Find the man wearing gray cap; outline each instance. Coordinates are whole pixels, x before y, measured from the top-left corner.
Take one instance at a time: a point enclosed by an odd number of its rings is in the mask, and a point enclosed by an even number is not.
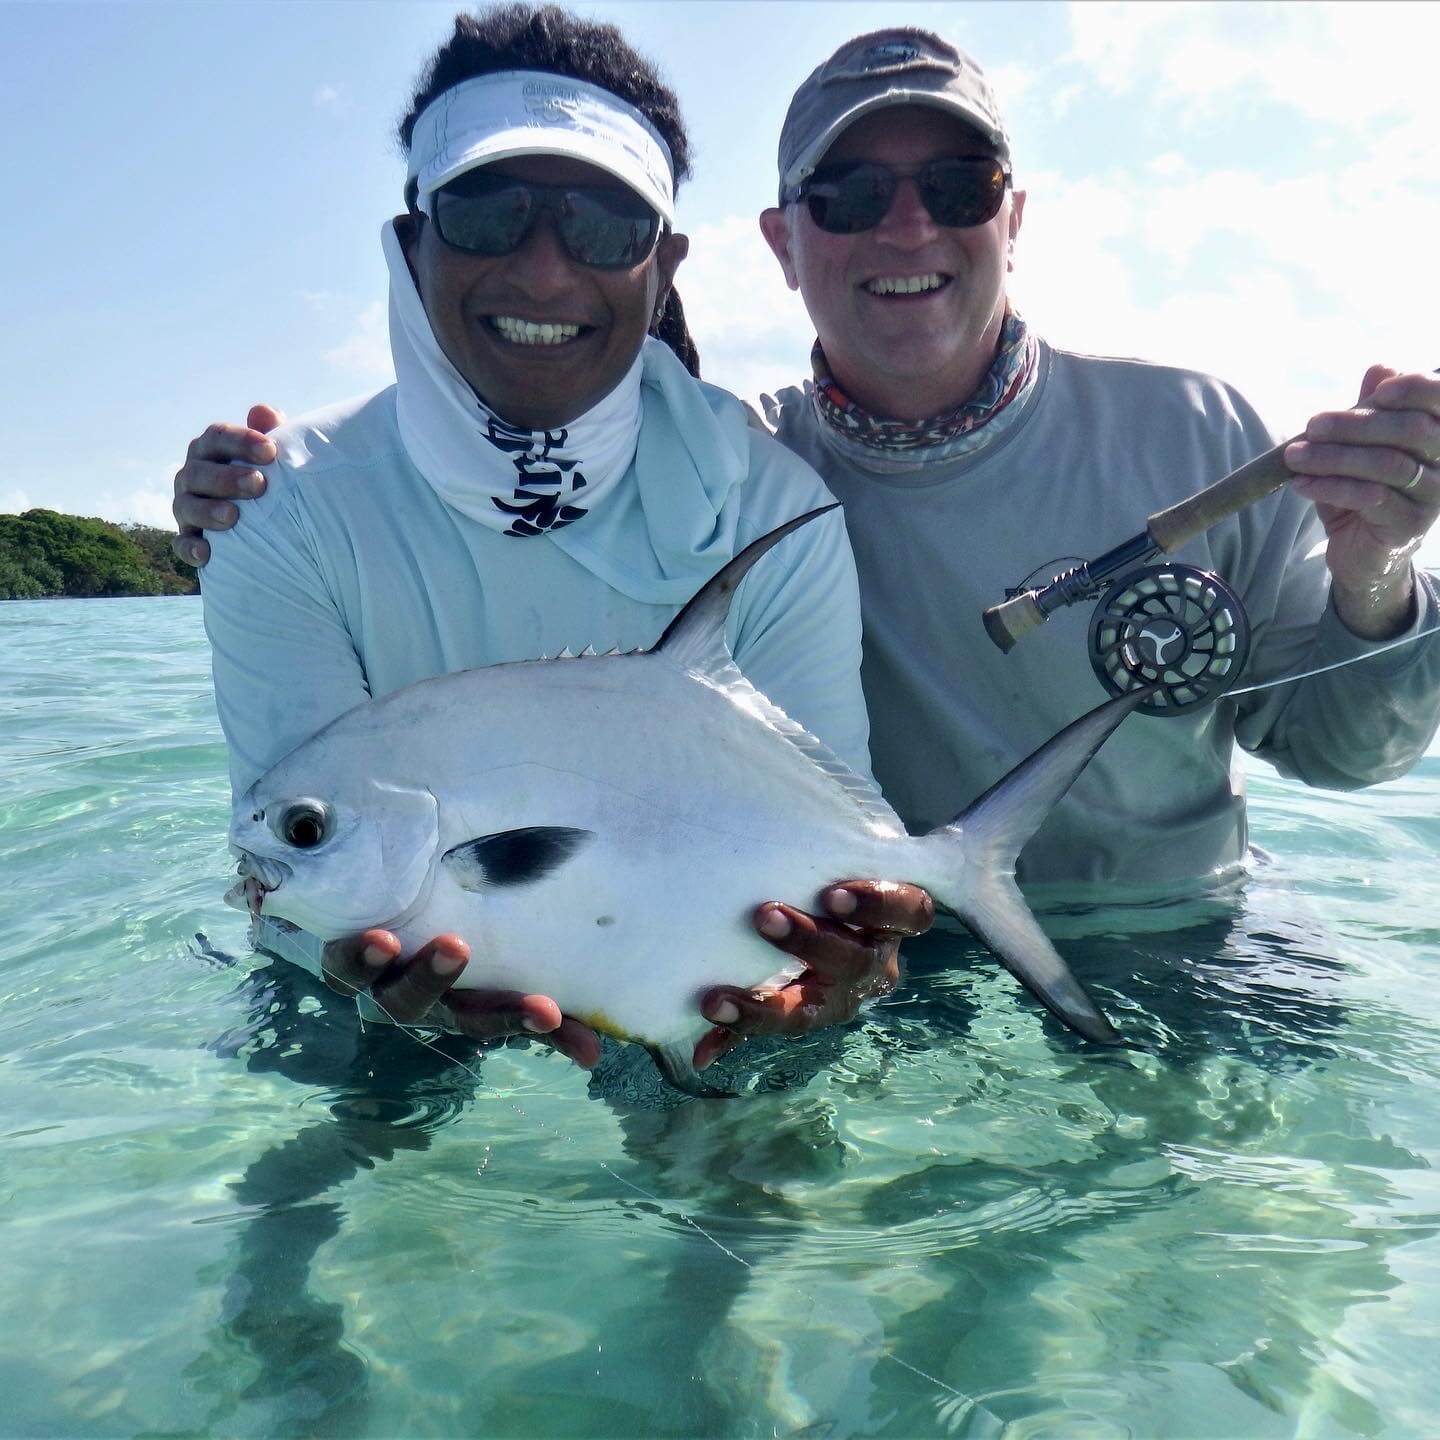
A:
[[[779,141],[780,204],[761,215],[761,229],[815,323],[814,378],[766,403],[777,437],[814,466],[843,503],[860,573],[865,642],[863,675],[875,776],[910,827],[921,831],[958,813],[1018,760],[1100,698],[1087,657],[1085,612],[1059,611],[1044,634],[1004,656],[986,638],[979,612],[1033,572],[1046,579],[1068,559],[1098,555],[1136,531],[1145,517],[1225,475],[1275,442],[1253,410],[1230,386],[1191,371],[1064,352],[1045,344],[1005,296],[1026,199],[1012,184],[1010,143],[989,83],[971,59],[928,31],[895,28],[848,41],[795,94]],[[1362,664],[1161,720],[1132,715],[1020,856],[1027,889],[1116,900],[1181,893],[1239,875],[1247,852],[1242,779],[1230,772],[1235,742],[1311,783],[1348,789],[1400,774],[1422,753],[1440,718],[1440,647],[1433,638],[1375,655]],[[1408,559],[1440,508],[1440,381],[1374,367],[1364,376],[1364,409],[1319,415],[1286,454],[1295,482],[1195,539],[1176,558],[1223,576],[1243,599],[1257,637],[1246,678],[1250,684],[1318,668],[1440,623],[1435,587]],[[211,461],[246,458],[257,436],[219,431],[197,443],[177,480],[179,523],[224,528],[198,496],[237,496],[232,475]],[[838,1017],[795,1004],[799,989],[763,999],[723,987],[706,996],[705,1014],[743,1034],[792,1030]],[[847,948],[838,927],[816,928],[792,910],[793,933],[776,941],[804,961],[850,977],[854,995],[881,984],[878,949]],[[202,541],[182,532],[183,553],[203,561]]]
[[[1043,341],[1006,300],[1026,196],[1013,187],[1010,143],[991,88],[972,59],[925,30],[892,29],[853,39],[810,75],[793,97],[779,143],[780,205],[763,213],[760,227],[817,328],[812,381],[781,393],[767,408],[778,437],[817,469],[844,507],[861,578],[865,685],[875,778],[910,827],[920,832],[958,812],[1013,764],[1100,697],[1086,646],[1090,605],[1058,611],[1045,632],[1003,655],[985,634],[980,612],[1033,573],[1041,581],[1132,536],[1152,513],[1191,495],[1276,443],[1244,398],[1214,378],[1170,367],[1062,352]],[[1311,784],[1348,789],[1400,775],[1422,754],[1440,719],[1440,636],[1326,674],[1160,719],[1132,715],[1021,854],[1020,877],[1040,899],[1048,887],[1109,900],[1165,896],[1238,875],[1247,853],[1243,784],[1231,774],[1235,743]],[[1292,675],[1353,656],[1440,622],[1434,583],[1408,562],[1440,506],[1440,380],[1374,368],[1364,378],[1365,409],[1317,416],[1285,457],[1296,481],[1190,541],[1175,558],[1224,577],[1244,602],[1255,639],[1244,684]]]

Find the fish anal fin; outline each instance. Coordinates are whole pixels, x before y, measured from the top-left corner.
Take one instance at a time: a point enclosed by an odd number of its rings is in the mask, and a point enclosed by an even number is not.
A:
[[[684,1045],[646,1045],[659,1071],[673,1087],[696,1098],[715,1099],[731,1099],[740,1098],[738,1093],[707,1084],[694,1068],[691,1048]]]
[[[593,836],[593,832],[575,828],[539,826],[514,829],[475,838],[449,849],[442,858],[442,863],[456,884],[469,891],[526,885],[542,879],[568,861]]]

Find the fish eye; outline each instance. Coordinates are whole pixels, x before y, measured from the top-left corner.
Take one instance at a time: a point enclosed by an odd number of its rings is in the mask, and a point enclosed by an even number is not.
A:
[[[297,849],[309,849],[317,847],[328,838],[333,828],[333,811],[323,802],[308,798],[294,801],[286,808],[273,827],[278,837],[287,844]]]

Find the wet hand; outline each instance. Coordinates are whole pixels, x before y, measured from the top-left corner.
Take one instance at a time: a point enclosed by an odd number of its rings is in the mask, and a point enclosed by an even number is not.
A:
[[[1333,597],[1340,617],[1355,634],[1377,641],[1395,636],[1415,619],[1415,580],[1410,558],[1440,514],[1440,375],[1403,374],[1375,365],[1366,373],[1356,409],[1318,414],[1309,421],[1304,437],[1285,448],[1286,465],[1297,475],[1291,487],[1314,502],[1328,537],[1327,561],[1332,577]]]
[[[388,931],[373,929],[359,935],[327,943],[322,954],[322,979],[330,989],[350,997],[366,990],[387,1016],[401,1024],[434,1024],[448,1026],[474,1039],[487,1041],[520,1034],[531,1035],[561,1052],[582,1068],[592,1069],[600,1057],[600,1041],[592,1030],[563,1015],[550,997],[517,992],[452,989],[471,957],[468,945],[456,935],[439,935],[412,956],[403,958],[399,939]]]
[[[232,501],[263,494],[266,479],[258,471],[228,462],[239,461],[255,465],[268,464],[276,458],[276,449],[265,433],[284,423],[284,414],[262,404],[250,408],[247,427],[218,423],[210,426],[189,444],[185,463],[175,476],[175,497],[172,510],[179,532],[171,547],[181,561],[201,568],[209,559],[210,549],[202,530],[224,530],[235,526],[239,513]]]
[[[702,997],[702,1014],[716,1026],[695,1047],[693,1062],[698,1071],[754,1035],[800,1034],[853,1019],[864,1001],[892,992],[899,980],[899,946],[902,938],[923,933],[934,921],[934,907],[929,895],[918,887],[893,882],[856,880],[829,888],[819,898],[829,917],[814,916],[774,901],[758,906],[753,918],[757,931],[777,949],[806,965],[806,970],[789,983],[770,991],[718,986]]]

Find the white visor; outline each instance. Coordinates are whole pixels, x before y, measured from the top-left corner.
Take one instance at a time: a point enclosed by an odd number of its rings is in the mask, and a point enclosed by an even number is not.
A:
[[[618,178],[653,207],[667,226],[674,222],[674,182],[672,157],[664,140],[640,111],[604,89],[567,76],[535,71],[505,71],[474,77],[442,93],[427,106],[415,123],[410,147],[409,178],[416,183],[420,208],[428,214],[427,196],[461,174],[490,162],[523,155],[562,155],[589,163]]]

